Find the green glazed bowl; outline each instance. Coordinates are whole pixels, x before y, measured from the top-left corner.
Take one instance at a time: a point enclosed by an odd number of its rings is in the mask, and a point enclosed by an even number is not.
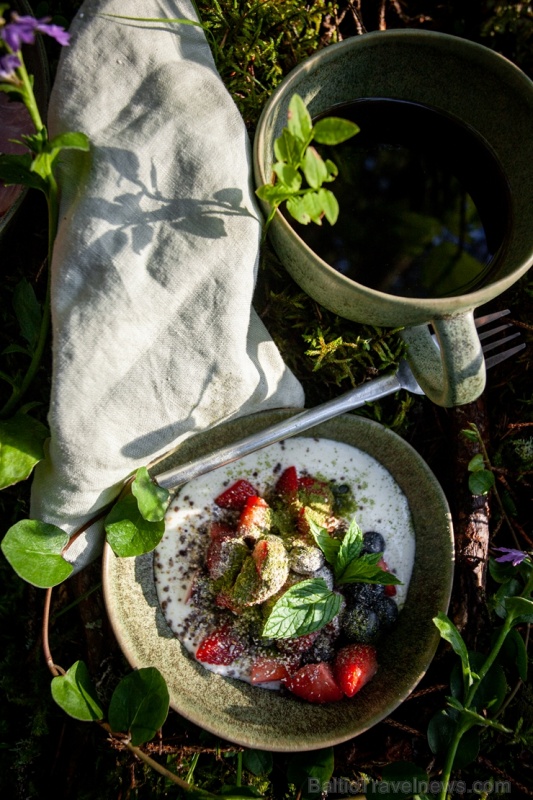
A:
[[[360,734],[390,714],[411,692],[423,676],[432,659],[440,638],[431,618],[448,607],[453,575],[453,535],[448,504],[439,484],[421,457],[400,437],[378,424],[361,417],[346,415],[315,427],[304,434],[347,443],[371,455],[389,471],[407,497],[414,523],[416,542],[415,562],[406,602],[392,631],[379,643],[380,667],[374,679],[353,698],[326,705],[315,705],[212,673],[190,657],[169,628],[159,605],[154,581],[152,553],[137,558],[117,558],[107,545],[104,556],[103,571],[104,594],[109,617],[122,650],[133,668],[156,666],[167,680],[172,708],[194,723],[224,739],[249,747],[272,751],[306,751],[334,745]],[[188,440],[168,459],[158,465],[158,472],[204,454],[296,413],[294,409],[264,412],[228,423]]]

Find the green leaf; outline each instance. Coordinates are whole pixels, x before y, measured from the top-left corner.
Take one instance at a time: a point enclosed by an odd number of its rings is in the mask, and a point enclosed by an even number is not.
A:
[[[480,439],[476,430],[468,429],[464,429],[460,432],[463,436],[471,441],[476,442]]]
[[[455,652],[460,658],[464,671],[470,672],[469,654],[465,643],[461,635],[456,627],[448,617],[440,611],[437,616],[432,619],[438,629],[442,638],[449,642]]]
[[[505,583],[514,577],[516,568],[512,566],[512,564],[508,562],[497,562],[494,557],[489,557],[489,572],[492,579],[496,582],[501,584]]]
[[[132,495],[128,495],[116,503],[107,516],[104,523],[108,541],[115,554],[122,557],[137,556],[149,552],[155,548],[161,539],[165,528],[164,521],[151,522],[145,519],[139,510],[136,498]]]
[[[450,717],[446,711],[440,711],[431,718],[428,726],[427,735],[428,743],[432,752],[436,754],[443,753],[447,751],[454,737],[456,729],[456,722]],[[453,766],[456,770],[462,768],[473,761],[477,757],[479,750],[479,732],[472,727],[461,736],[454,761]],[[475,720],[471,719],[472,726],[476,724]]]
[[[25,154],[21,155],[0,155],[0,179],[7,185],[22,185],[38,189],[46,193],[47,191],[47,184],[41,177],[33,172],[32,167],[32,158],[30,154]]]
[[[308,147],[305,154],[302,168],[307,182],[311,188],[316,189],[320,188],[322,184],[328,177],[328,172],[325,163],[317,151],[314,147]]]
[[[326,167],[327,172],[327,176],[324,181],[330,182],[334,180],[338,175],[338,169],[335,163],[329,159],[326,159],[324,163]]]
[[[274,152],[276,159],[280,162],[286,162],[297,169],[300,165],[305,151],[305,143],[296,138],[287,128],[284,128],[280,136],[275,140],[274,147]]]
[[[281,639],[300,636],[320,629],[330,622],[340,611],[341,599],[340,595],[328,589],[323,578],[315,578],[301,581],[290,588],[279,598],[272,609],[263,629],[262,636],[266,638]]]
[[[296,221],[306,226],[312,219],[308,209],[308,202],[306,201],[307,195],[292,197],[288,198],[286,207],[288,212]]]
[[[327,785],[333,775],[334,765],[334,754],[333,747],[307,752],[296,753],[289,756],[287,766],[287,780],[296,786],[297,794],[300,790],[302,800],[318,800],[322,795],[322,786]],[[314,789],[313,784],[318,784],[319,789]]]
[[[512,577],[500,586],[496,593],[494,595],[491,603],[495,612],[500,618],[505,619],[508,613],[506,605],[506,601],[508,597],[513,597],[520,594],[522,589],[522,584],[516,577]]]
[[[154,523],[163,520],[168,506],[170,495],[169,491],[157,485],[152,479],[146,467],[142,467],[137,470],[135,479],[132,484],[132,492],[137,500],[138,507],[144,519]]]
[[[504,602],[508,615],[514,624],[524,623],[525,624],[529,624],[533,623],[533,601],[524,597],[514,596],[516,597],[507,597]]]
[[[287,190],[286,186],[283,184],[277,183],[275,184],[264,184],[256,190],[256,195],[261,199],[269,203],[274,206],[277,206],[291,197],[291,192]]]
[[[456,723],[445,710],[439,710],[430,720],[427,731],[427,738],[430,749],[435,754],[441,753],[447,750],[450,745],[456,729]]]
[[[54,137],[48,144],[50,151],[56,151],[58,152],[63,149],[74,149],[84,151],[89,151],[90,147],[90,141],[86,134],[79,132],[67,132]]]
[[[305,518],[315,542],[322,552],[326,560],[331,566],[335,565],[341,544],[340,540],[336,539],[329,535],[326,529],[321,528],[306,512]]]
[[[273,166],[273,170],[279,179],[279,185],[284,187],[288,193],[294,192],[300,189],[302,181],[302,177],[296,168],[289,164],[282,162],[278,162]]]
[[[337,145],[347,140],[357,134],[360,130],[359,126],[348,120],[336,117],[327,117],[316,122],[313,129],[314,136],[313,137],[316,142],[327,145]]]
[[[266,776],[273,770],[273,757],[271,752],[254,749],[245,749],[243,753],[243,767],[254,775],[257,776]]]
[[[335,224],[338,218],[339,212],[339,204],[334,194],[329,190],[322,188],[318,191],[319,197],[325,217],[331,225]]]
[[[136,670],[125,677],[119,684],[112,695],[109,708],[108,721],[113,731],[130,734],[132,745],[138,746],[150,740],[161,727],[165,721],[169,710],[169,692],[165,681],[160,672],[154,667],[147,667]]]
[[[520,678],[524,683],[527,681],[528,667],[528,654],[524,640],[519,632],[516,628],[512,628],[507,635],[505,639],[498,655],[498,659],[504,666],[517,671]]]
[[[291,134],[306,144],[311,139],[313,128],[311,117],[303,100],[298,94],[294,94],[290,100],[288,114],[288,129]]]
[[[13,294],[13,306],[22,335],[33,348],[39,336],[41,321],[41,307],[37,299],[32,285],[24,278],[15,286]]]
[[[340,577],[348,565],[355,559],[359,558],[363,545],[363,534],[361,529],[354,518],[351,521],[347,531],[344,536],[340,546],[337,561],[335,565],[335,577]]]
[[[61,554],[69,540],[69,536],[57,526],[40,521],[27,519],[19,521],[8,530],[1,544],[2,551],[15,572],[24,580],[40,588],[47,588],[59,584],[71,574],[73,566],[64,559]]]
[[[83,661],[77,661],[64,675],[53,678],[51,684],[51,692],[54,700],[67,714],[76,719],[84,721],[100,720],[104,718],[104,713],[100,705],[87,667]]]
[[[342,574],[337,578],[336,582],[340,585],[358,582],[385,585],[401,585],[402,582],[392,573],[385,571],[375,563],[381,559],[381,554],[365,554],[350,562]]]
[[[471,459],[468,465],[468,471],[473,472],[483,470],[485,466],[483,456],[480,452]]]
[[[479,470],[471,473],[468,482],[469,488],[472,494],[477,495],[486,495],[493,487],[495,483],[494,475],[491,471],[484,469]]]
[[[19,411],[11,418],[0,422],[0,489],[24,480],[30,475],[34,467],[44,456],[44,442],[49,435],[48,428],[37,420]]]

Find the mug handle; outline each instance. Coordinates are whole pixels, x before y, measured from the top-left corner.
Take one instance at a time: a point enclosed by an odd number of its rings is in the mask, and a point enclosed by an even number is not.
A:
[[[484,390],[486,377],[484,356],[474,321],[473,310],[455,316],[431,321],[438,341],[437,347],[426,324],[405,329],[399,333],[408,346],[407,358],[416,379],[423,391],[435,404],[445,407],[451,407],[465,404],[476,400]]]

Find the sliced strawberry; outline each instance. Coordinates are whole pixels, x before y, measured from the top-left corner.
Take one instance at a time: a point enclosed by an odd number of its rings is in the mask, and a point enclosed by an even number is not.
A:
[[[218,665],[229,665],[244,652],[245,648],[244,643],[236,635],[232,633],[228,626],[224,626],[208,634],[201,642],[196,652],[196,659],[201,662]]]
[[[206,559],[206,564],[210,577],[215,580],[227,573],[228,577],[235,578],[249,552],[243,541],[236,536],[235,532],[231,531],[226,534],[220,534],[211,539],[207,550]]]
[[[276,484],[275,489],[276,493],[289,496],[296,496],[299,487],[299,483],[297,471],[294,466],[290,466],[282,473]]]
[[[266,501],[260,497],[255,495],[247,498],[239,519],[237,530],[240,536],[253,536],[257,537],[270,528],[271,518],[271,511]]]
[[[299,477],[298,482],[298,488],[309,488],[317,483],[316,479],[313,477],[308,475],[304,475]]]
[[[376,650],[372,645],[359,643],[346,646],[338,651],[334,664],[334,674],[338,684],[346,695],[351,698],[374,676],[378,668]]]
[[[283,682],[287,689],[296,695],[312,703],[324,703],[337,701],[343,698],[343,692],[337,683],[331,666],[324,661],[317,664],[308,664],[304,666]]]
[[[217,521],[212,521],[209,526],[209,534],[211,539],[216,539],[220,537],[235,536],[237,535],[236,531],[229,525],[223,522]]]
[[[259,657],[253,663],[251,667],[251,680],[252,684],[263,683],[288,679],[290,675],[289,671],[285,662],[278,658],[264,657]]]
[[[214,499],[215,504],[222,508],[235,509],[240,510],[245,506],[246,500],[250,497],[257,495],[257,491],[250,482],[244,479],[240,479],[233,484]]]

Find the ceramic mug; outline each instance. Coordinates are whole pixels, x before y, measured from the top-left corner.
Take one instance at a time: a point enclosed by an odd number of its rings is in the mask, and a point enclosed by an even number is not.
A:
[[[270,181],[274,159],[273,144],[287,122],[288,105],[294,92],[302,97],[313,119],[324,112],[335,114],[331,107],[363,98],[390,98],[425,105],[457,120],[481,138],[500,166],[508,197],[504,237],[485,278],[473,290],[451,296],[423,298],[394,295],[365,286],[336,271],[309,248],[278,210],[269,229],[272,243],[285,268],[306,293],[329,310],[353,321],[381,326],[403,327],[402,335],[408,346],[408,359],[417,380],[429,398],[441,406],[456,406],[475,400],[485,387],[485,363],[473,317],[474,309],[496,297],[519,279],[533,263],[533,82],[513,64],[484,46],[446,34],[407,29],[398,31],[373,32],[352,38],[319,51],[295,68],[276,89],[262,112],[254,142],[254,174],[257,187]],[[427,323],[432,324],[440,347],[433,342]]]

